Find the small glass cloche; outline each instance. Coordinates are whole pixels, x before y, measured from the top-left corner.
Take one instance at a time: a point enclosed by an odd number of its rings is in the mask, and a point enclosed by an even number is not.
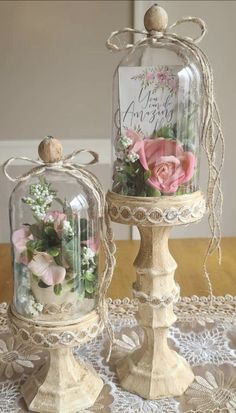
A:
[[[13,304],[16,311],[22,316],[38,320],[48,320],[52,321],[78,319],[97,307],[99,292],[99,254],[102,235],[101,222],[101,209],[99,205],[97,193],[93,186],[96,178],[83,168],[78,168],[66,158],[62,161],[62,148],[60,143],[52,137],[46,137],[39,146],[39,155],[43,161],[27,174],[23,175],[12,193],[10,200],[10,216],[14,279],[14,295]]]

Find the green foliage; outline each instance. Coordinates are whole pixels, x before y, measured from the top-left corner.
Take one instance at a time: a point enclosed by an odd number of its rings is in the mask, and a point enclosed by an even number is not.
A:
[[[42,252],[44,251],[46,246],[45,241],[46,240],[29,240],[26,244],[26,245],[28,252],[32,253],[37,252]]]
[[[59,282],[59,284],[55,284],[54,287],[54,291],[55,295],[60,295],[62,291],[62,286]]]
[[[51,247],[53,248],[49,248],[47,251],[47,253],[53,257],[57,257],[60,253],[60,249],[55,247]]]
[[[66,284],[70,291],[77,293],[79,298],[88,297],[90,298],[94,296],[96,290],[97,276],[96,272],[97,268],[96,257],[92,251],[86,246],[86,242],[93,236],[92,226],[88,220],[84,218],[79,219],[78,214],[74,212],[65,199],[63,203],[56,195],[56,192],[44,178],[40,178],[40,182],[30,186],[29,191],[29,196],[21,200],[31,208],[35,222],[29,226],[33,239],[28,240],[26,244],[28,260],[31,261],[38,252],[44,252],[50,255],[57,265],[64,267],[66,270]],[[45,212],[51,205],[53,200],[63,206],[63,211],[66,216],[65,220],[67,225],[64,228],[63,221],[60,232],[55,230],[54,223],[49,220],[45,220]],[[50,288],[42,279],[35,274],[31,274],[33,279],[40,288]],[[63,293],[63,283],[58,283],[53,286],[54,295],[59,295]],[[130,173],[133,173],[130,167]]]
[[[94,291],[94,283],[89,281],[86,279],[85,282],[85,292],[89,294],[92,294]]]
[[[62,240],[62,247],[63,255],[64,257],[66,262],[70,268],[70,269],[73,273],[75,269],[76,269],[75,262],[75,252],[76,254],[75,244],[77,244],[77,241],[76,243],[74,238],[68,242],[64,242],[66,241]]]
[[[148,169],[148,171],[145,171],[144,174],[144,179],[145,181],[149,179],[151,175],[151,173]]]
[[[166,126],[159,129],[159,130],[154,132],[152,138],[163,137],[163,138],[172,140],[176,139],[176,135],[175,135],[173,127],[169,126]]]
[[[159,197],[161,196],[161,192],[158,190],[150,186],[146,185],[145,190],[147,198],[148,197]]]
[[[40,279],[38,283],[38,286],[41,288],[49,288],[50,286],[45,283]]]

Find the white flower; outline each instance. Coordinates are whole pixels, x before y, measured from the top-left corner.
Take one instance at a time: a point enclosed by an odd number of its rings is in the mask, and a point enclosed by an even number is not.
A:
[[[87,262],[94,259],[95,255],[95,252],[91,250],[93,249],[87,247],[83,247],[82,250],[83,262]]]
[[[128,153],[126,157],[126,160],[133,163],[137,160],[139,159],[139,155],[136,153],[131,151],[131,152]]]
[[[44,213],[39,212],[35,212],[35,215],[38,219],[43,220],[45,219],[46,214]]]
[[[45,222],[46,223],[53,223],[54,221],[54,219],[52,215],[48,215],[47,217],[46,215]]]
[[[119,145],[124,148],[126,149],[127,148],[133,143],[132,139],[126,136],[124,136],[120,138],[119,141]]]
[[[172,339],[178,347],[181,355],[193,366],[200,365],[204,365],[209,363],[216,364],[221,364],[230,361],[235,365],[236,353],[234,350],[229,348],[228,341],[224,329],[222,332],[220,328],[213,328],[209,330],[205,330],[196,333],[192,331],[187,333],[182,332],[173,326],[172,330],[173,334]]]
[[[117,159],[122,160],[126,159],[125,158],[125,156],[124,152],[120,151],[117,151],[116,154]]]
[[[31,346],[21,345],[15,346],[14,337],[10,337],[6,342],[2,339],[0,339],[0,371],[1,377],[4,373],[6,377],[10,379],[15,373],[20,374],[24,373],[24,368],[33,368],[34,365],[33,361],[37,361],[41,358],[36,354],[40,351],[34,351]]]
[[[193,405],[194,409],[196,407],[198,411],[216,412],[217,411],[226,411],[230,413],[235,413],[236,409],[236,395],[235,378],[231,377],[225,377],[223,371],[219,369],[215,369],[215,375],[208,371],[205,374],[205,378],[198,376],[195,377],[195,381],[189,388],[186,393],[187,395],[191,397],[188,401],[188,403]]]
[[[43,310],[43,306],[41,303],[37,302],[36,301],[33,295],[29,295],[25,298],[24,296],[23,300],[26,304],[25,303],[24,309],[26,313],[34,317],[38,316],[42,311]]]
[[[64,222],[63,220],[63,233],[67,236],[72,236],[74,235],[71,225],[69,221],[65,220]]]

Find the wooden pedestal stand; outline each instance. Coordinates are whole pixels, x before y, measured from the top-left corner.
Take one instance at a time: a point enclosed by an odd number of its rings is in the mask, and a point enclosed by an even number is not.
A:
[[[205,211],[205,203],[202,193],[199,191],[191,194],[179,196],[166,196],[155,198],[130,197],[108,192],[107,196],[110,217],[115,222],[137,226],[141,236],[140,249],[134,264],[137,274],[137,280],[133,287],[134,295],[139,301],[137,320],[144,331],[144,341],[141,348],[139,348],[118,364],[117,371],[121,386],[132,393],[136,393],[145,399],[155,399],[165,396],[178,396],[183,394],[194,378],[193,372],[187,362],[174,351],[168,347],[167,338],[168,328],[177,320],[173,310],[173,305],[179,298],[179,288],[174,279],[176,264],[168,249],[168,239],[170,230],[172,226],[192,223],[202,218]]]
[[[100,332],[103,326],[97,312],[93,311],[82,319],[73,324],[66,323],[40,322],[27,319],[19,315],[12,306],[8,311],[11,327],[15,336],[24,342],[48,351],[50,355],[46,363],[37,371],[32,374],[20,389],[30,411],[44,413],[74,413],[92,406],[97,398],[103,387],[103,382],[92,367],[88,366],[80,361],[76,361],[72,352],[72,348],[93,338]]]

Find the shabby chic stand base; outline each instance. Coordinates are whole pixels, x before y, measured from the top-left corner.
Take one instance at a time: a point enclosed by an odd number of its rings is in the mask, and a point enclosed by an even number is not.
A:
[[[94,311],[76,323],[72,324],[49,323],[45,324],[39,322],[35,323],[19,315],[11,306],[8,311],[10,323],[12,329],[15,337],[18,337],[22,341],[49,351],[49,356],[46,363],[37,371],[31,375],[21,388],[21,392],[30,411],[44,413],[74,413],[92,406],[97,398],[103,387],[103,383],[101,379],[92,367],[87,365],[80,361],[76,361],[72,352],[72,347],[77,346],[96,336],[101,330],[99,320],[99,315]]]
[[[144,341],[141,347],[137,349],[125,359],[120,361],[117,366],[117,373],[122,387],[129,391],[147,399],[157,399],[164,396],[178,396],[184,393],[195,378],[187,362],[174,351],[169,349],[167,340],[168,328],[177,320],[173,310],[173,304],[179,299],[179,287],[174,280],[174,274],[177,266],[168,249],[168,240],[171,227],[190,223],[201,219],[205,211],[205,202],[202,193],[198,191],[192,194],[172,197],[166,196],[155,198],[129,197],[109,192],[107,196],[110,217],[115,222],[137,226],[141,235],[140,249],[134,264],[137,275],[137,280],[133,287],[133,295],[139,301],[137,319],[144,332]]]

